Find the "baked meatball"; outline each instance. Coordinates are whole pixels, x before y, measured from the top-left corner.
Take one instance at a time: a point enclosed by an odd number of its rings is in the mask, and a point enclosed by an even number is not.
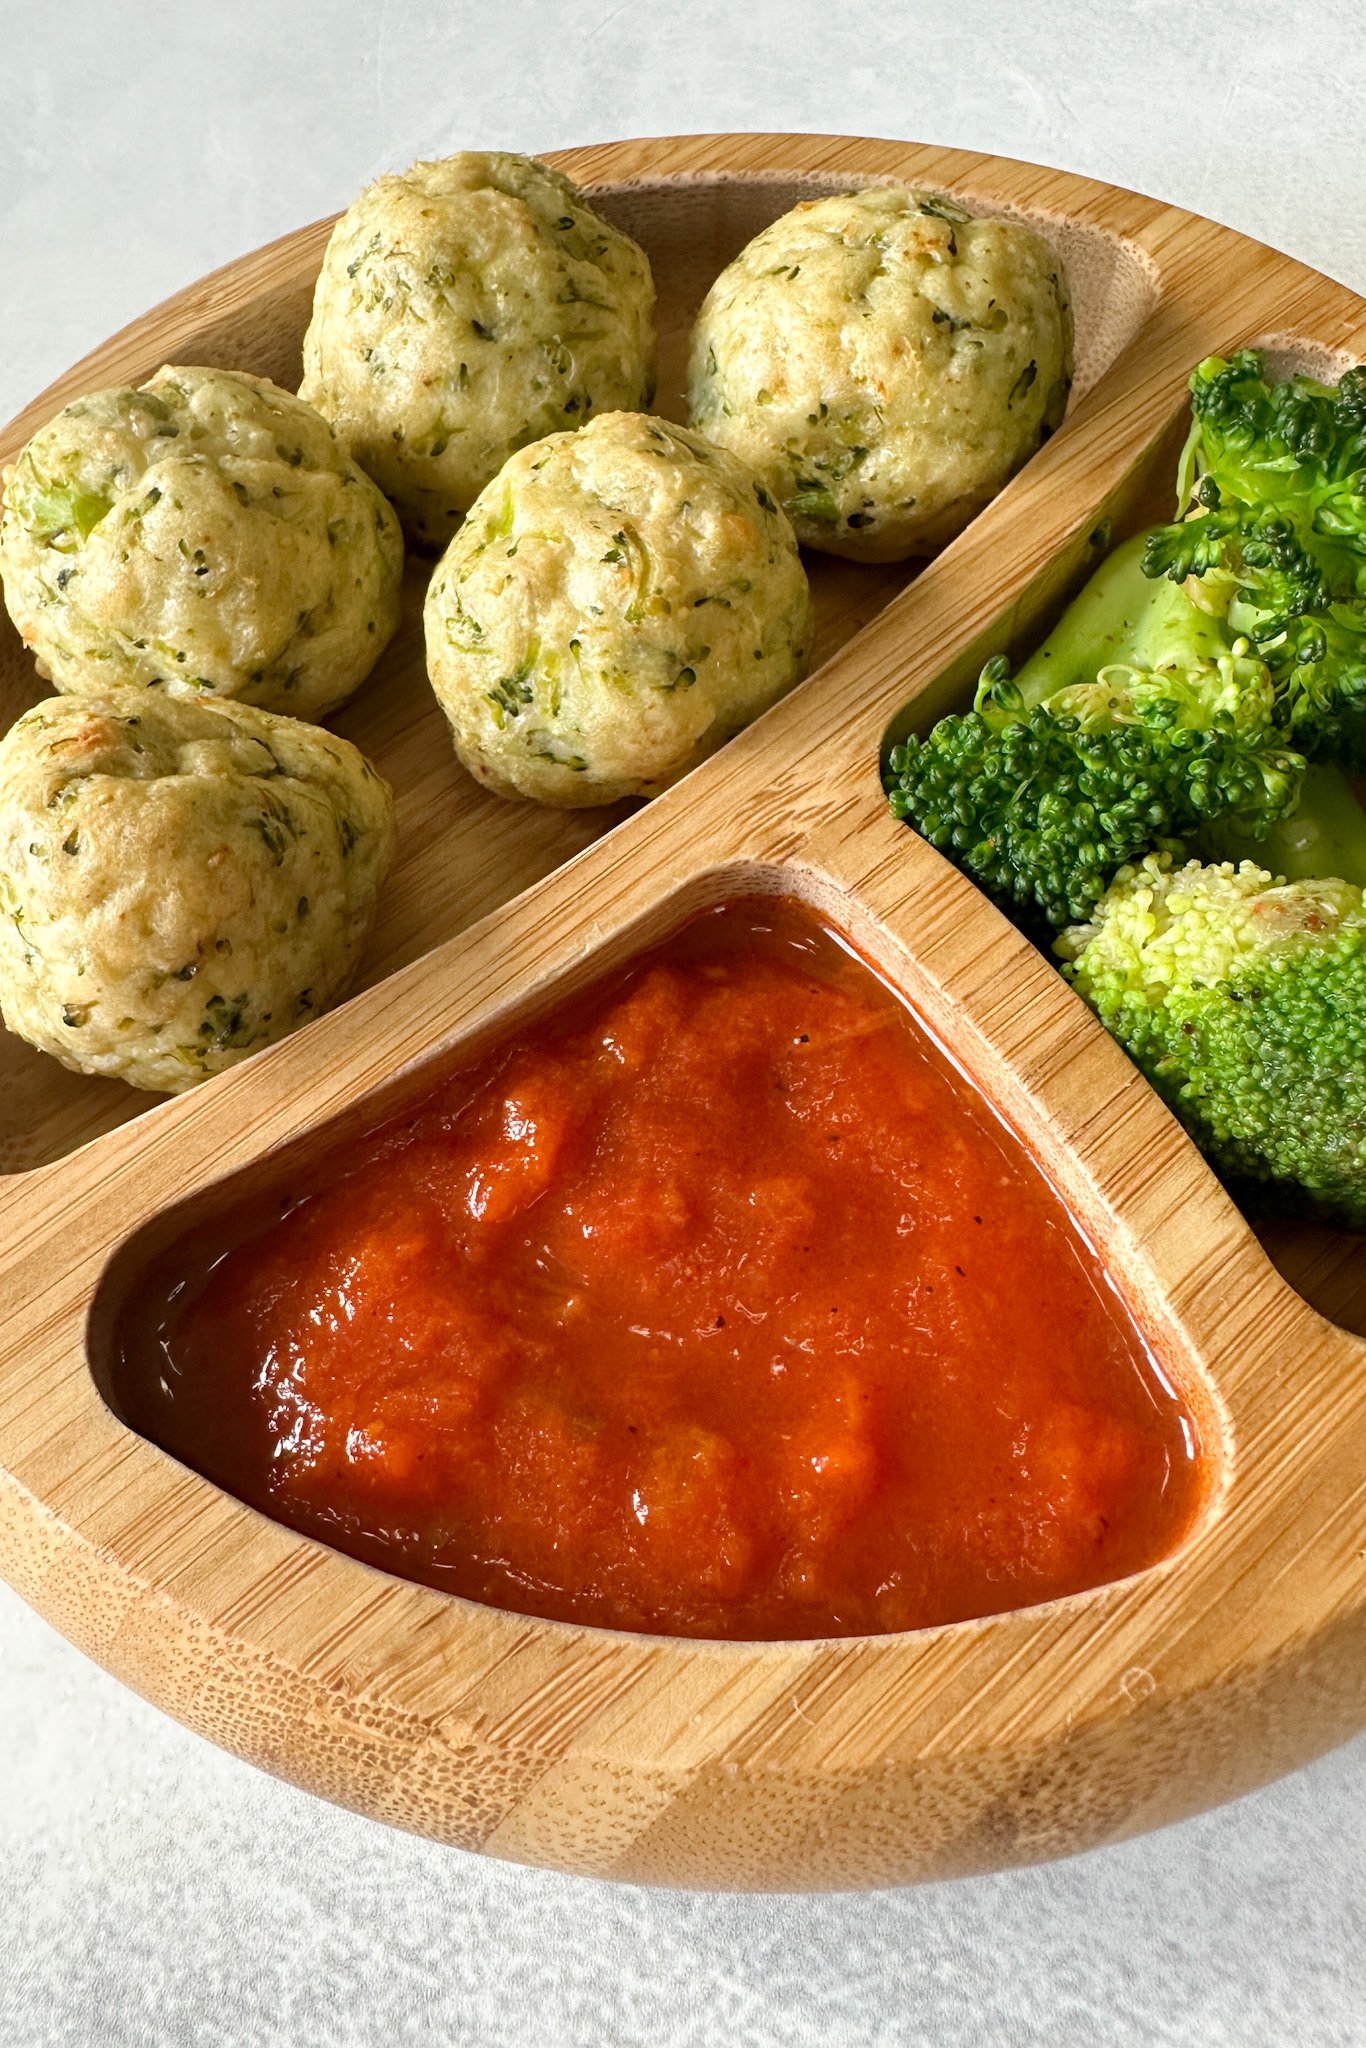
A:
[[[317,727],[240,704],[201,698],[174,684],[166,694],[51,698],[23,715],[0,743],[0,1005],[8,1028],[79,1072],[120,1077],[137,1087],[178,1092],[239,1061],[328,1008],[356,966],[395,841],[390,790],[353,745]]]
[[[393,500],[412,537],[442,546],[478,494],[515,450],[554,431],[581,425],[592,413],[649,404],[653,389],[653,285],[647,258],[636,244],[593,212],[571,181],[535,160],[511,154],[466,152],[383,178],[366,190],[336,225],[325,255],[305,344],[302,392],[344,435],[358,459]]]
[[[498,793],[564,806],[590,806],[659,792],[765,708],[803,673],[810,639],[810,595],[791,526],[768,491],[735,458],[687,430],[641,414],[616,413],[518,452],[481,495],[431,580],[425,614],[428,671],[465,766]]]
[[[399,623],[402,535],[394,512],[313,408],[262,378],[217,369],[164,367],[144,387],[107,389],[74,401],[34,437],[7,475],[0,521],[0,566],[8,610],[44,676],[63,692],[97,696],[116,686],[154,687],[181,680],[199,691],[309,718],[325,716],[360,685]]]
[[[804,545],[869,562],[930,553],[950,540],[1017,470],[1063,417],[1072,374],[1072,327],[1066,282],[1059,261],[1036,233],[1020,224],[975,218],[946,200],[895,187],[877,186],[801,204],[760,233],[718,277],[703,304],[693,334],[688,382],[692,425],[748,462],[785,506]]]

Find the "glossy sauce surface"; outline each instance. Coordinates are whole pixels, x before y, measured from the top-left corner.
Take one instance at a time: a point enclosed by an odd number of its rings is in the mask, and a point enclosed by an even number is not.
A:
[[[1030,1158],[884,984],[801,904],[755,897],[712,911],[460,1076],[282,1201],[270,1226],[240,1214],[173,1253],[167,1283],[125,1311],[115,1393],[128,1419],[179,1457],[266,1512],[364,1559],[485,1602],[556,1618],[659,1633],[765,1638],[875,1633],[953,1621],[1048,1599],[1135,1572],[1173,1548],[1198,1512],[1205,1478],[1192,1416],[1160,1371],[1058,1198]]]

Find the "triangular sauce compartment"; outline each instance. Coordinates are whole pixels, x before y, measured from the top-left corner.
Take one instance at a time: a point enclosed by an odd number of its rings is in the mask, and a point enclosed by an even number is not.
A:
[[[472,924],[599,838],[634,807],[568,813],[508,802],[481,789],[458,765],[425,675],[420,614],[432,558],[410,558],[402,628],[360,693],[329,722],[371,756],[397,793],[401,847],[355,987],[371,985]],[[0,464],[12,460],[32,432],[77,393],[146,377],[166,360],[247,368],[294,388],[300,374],[300,347],[328,223],[304,230],[180,294],[77,366],[25,411],[0,440]],[[831,172],[746,178],[697,173],[593,186],[591,163],[581,171],[603,211],[640,239],[652,261],[658,294],[661,413],[684,418],[683,379],[688,334],[698,305],[711,280],[759,229],[800,200],[870,182],[867,174]],[[940,184],[979,212],[1028,219],[1059,250],[1071,282],[1077,345],[1073,402],[1095,384],[1151,312],[1157,287],[1150,260],[1115,230],[1016,204],[993,204],[990,176],[967,180],[947,169]],[[116,1082],[77,1076],[0,1029],[0,1174],[43,1166],[143,1112],[156,1100]],[[870,566],[807,553],[817,620],[812,672],[834,655],[914,578],[918,563]],[[0,726],[47,693],[7,617],[0,616]]]
[[[92,1313],[94,1375],[120,1420],[249,1505],[361,1561],[491,1606],[609,1630],[756,1641],[895,1634],[1033,1606],[1133,1576],[1183,1547],[1219,1490],[1222,1433],[1207,1401],[1164,1357],[1030,1151],[939,1046],[908,1002],[821,911],[760,870],[766,893],[722,896],[562,1000],[543,989],[536,1019],[491,1038],[472,1056],[430,1063],[424,1090],[364,1135],[320,1132],[140,1233],[116,1258]]]

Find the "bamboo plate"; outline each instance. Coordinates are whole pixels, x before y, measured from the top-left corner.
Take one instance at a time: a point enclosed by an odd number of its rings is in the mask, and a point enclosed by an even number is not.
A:
[[[648,248],[660,287],[665,410],[678,410],[683,337],[706,283],[757,228],[806,194],[880,178],[904,179],[1040,225],[1064,256],[1074,285],[1080,377],[1064,427],[962,538],[921,573],[813,561],[824,663],[806,684],[672,792],[632,816],[558,815],[488,798],[457,770],[423,678],[416,587],[404,632],[339,726],[375,756],[398,790],[401,844],[358,996],[292,1039],[173,1103],[74,1076],[5,1038],[0,1062],[0,1561],[22,1595],[108,1670],[213,1740],[333,1800],[454,1844],[583,1873],[708,1887],[859,1887],[977,1871],[1096,1845],[1231,1797],[1339,1742],[1366,1721],[1366,1269],[1357,1240],[1307,1226],[1258,1239],[1150,1089],[1052,968],[966,880],[886,812],[877,766],[886,739],[961,702],[983,659],[1038,638],[1086,570],[1102,527],[1118,536],[1167,509],[1188,369],[1206,353],[1254,342],[1320,365],[1366,353],[1366,305],[1292,261],[1191,215],[1129,193],[1016,162],[865,139],[719,135],[582,148],[555,158]],[[728,1644],[611,1634],[481,1608],[353,1562],[251,1511],[126,1428],[100,1394],[110,1314],[172,1230],[233,1194],[385,1114],[453,1058],[734,889],[788,889],[824,906],[894,980],[1044,1163],[1200,1416],[1219,1476],[1206,1514],[1176,1556],[1127,1581],[1028,1610],[907,1635],[810,1643]],[[2,437],[0,460],[78,390],[147,376],[165,359],[249,367],[292,385],[325,222],[234,263],[149,314],[60,379]],[[6,720],[43,691],[7,626],[0,672]]]

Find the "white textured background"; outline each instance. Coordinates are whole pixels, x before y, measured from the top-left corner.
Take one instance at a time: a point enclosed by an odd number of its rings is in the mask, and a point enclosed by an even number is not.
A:
[[[206,1747],[86,1664],[0,1587],[0,2048],[351,2048],[451,2042],[478,2048],[910,2048],[1121,2048],[1155,2042],[1202,2048],[1363,2048],[1366,2032],[1366,1742],[1256,1796],[1165,1834],[1051,1868],[907,1893],[803,1899],[651,1894],[480,1863],[326,1808]],[[1148,190],[1263,237],[1366,292],[1366,4],[1338,0],[664,0],[0,0],[0,418],[121,323],[210,267],[347,202],[380,169],[469,144],[539,150],[618,135],[714,128],[802,128],[887,134],[1027,157]]]

